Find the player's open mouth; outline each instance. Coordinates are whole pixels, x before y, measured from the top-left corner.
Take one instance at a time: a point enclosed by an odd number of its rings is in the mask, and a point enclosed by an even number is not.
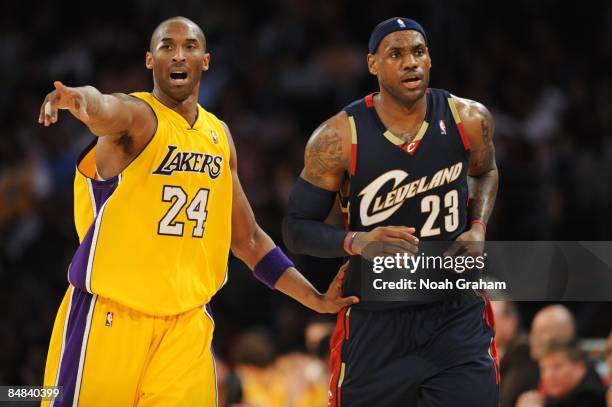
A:
[[[411,77],[409,78],[404,79],[401,81],[404,85],[404,86],[410,89],[418,88],[419,87],[421,83],[421,79],[417,77]]]
[[[176,72],[171,72],[170,75],[171,82],[179,84],[179,83],[183,83],[186,82],[188,76],[187,72],[183,71],[174,71]]]

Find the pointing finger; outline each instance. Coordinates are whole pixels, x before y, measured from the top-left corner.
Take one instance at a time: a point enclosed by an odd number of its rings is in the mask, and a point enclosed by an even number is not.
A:
[[[54,81],[54,85],[56,89],[60,92],[64,92],[66,88],[65,87],[62,83],[61,81]]]

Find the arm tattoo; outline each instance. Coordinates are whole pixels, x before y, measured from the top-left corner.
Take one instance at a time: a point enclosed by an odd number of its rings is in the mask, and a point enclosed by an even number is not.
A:
[[[485,110],[480,121],[481,133],[483,144],[483,149],[475,152],[470,164],[470,172],[475,175],[468,177],[470,201],[470,215],[472,219],[481,219],[487,222],[492,212],[498,188],[498,174],[495,162],[495,152],[492,139],[494,126],[492,117],[489,112]]]
[[[494,148],[492,140],[493,122],[490,113],[486,112],[480,120],[481,133],[484,146],[483,149],[475,152],[470,164],[471,172],[475,174],[482,174],[494,168],[495,157],[494,156]]]
[[[321,184],[324,176],[330,172],[334,172],[342,168],[346,164],[343,154],[342,139],[336,130],[325,126],[312,140],[311,144],[306,149],[305,165],[308,176],[314,181]]]
[[[489,128],[488,118],[485,118],[481,119],[481,128],[483,140],[485,140],[485,143],[489,141],[490,141]]]

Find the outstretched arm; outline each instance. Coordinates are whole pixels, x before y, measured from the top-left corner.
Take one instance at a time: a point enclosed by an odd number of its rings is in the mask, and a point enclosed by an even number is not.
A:
[[[469,214],[472,224],[473,238],[482,237],[483,241],[487,223],[493,210],[498,188],[498,171],[495,158],[495,151],[493,142],[494,122],[492,115],[484,105],[470,100],[457,98],[457,107],[471,144],[471,154],[468,173],[469,197]]]
[[[273,241],[261,228],[256,222],[253,212],[241,186],[237,171],[237,158],[235,146],[228,128],[226,127],[230,148],[230,167],[232,172],[233,190],[232,215],[232,235],[231,250],[235,256],[245,262],[250,269],[257,272],[258,268],[266,267],[271,270],[262,270],[266,273],[280,274],[280,277],[273,282],[275,288],[290,296],[299,302],[315,311],[333,313],[337,312],[342,308],[353,304],[358,301],[356,297],[342,297],[342,290],[345,268],[341,269],[325,294],[319,293],[312,285],[298,270],[291,266],[277,271],[271,269],[279,262],[274,259],[270,260],[270,256],[282,256]]]
[[[116,138],[128,134],[135,139],[136,145],[145,144],[152,134],[156,121],[152,111],[142,100],[123,94],[116,94],[108,95],[100,93],[97,89],[91,86],[77,87],[67,87],[57,80],[54,84],[55,89],[46,96],[40,108],[38,122],[46,127],[58,122],[58,110],[62,109],[69,110],[71,114],[88,126],[92,133],[100,137]]]

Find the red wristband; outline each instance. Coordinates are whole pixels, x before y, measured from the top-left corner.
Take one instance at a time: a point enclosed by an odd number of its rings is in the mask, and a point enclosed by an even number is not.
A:
[[[471,221],[470,225],[472,225],[476,223],[481,225],[483,228],[485,236],[486,234],[487,228],[486,224],[483,220],[479,219],[475,219]]]
[[[344,250],[351,256],[355,255],[357,254],[352,251],[352,246],[354,239],[358,233],[359,232],[348,232],[346,236],[344,242]]]

